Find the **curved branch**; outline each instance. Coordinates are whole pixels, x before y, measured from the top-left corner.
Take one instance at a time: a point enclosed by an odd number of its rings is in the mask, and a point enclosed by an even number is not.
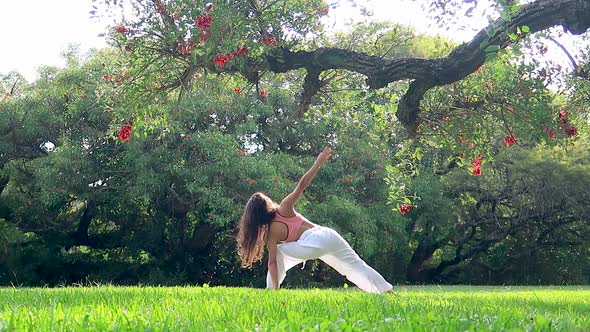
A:
[[[566,55],[570,61],[575,72],[576,71],[578,70],[578,66],[575,60],[565,47],[555,39],[553,37],[549,36],[546,38],[548,39],[557,45]]]
[[[399,105],[397,117],[407,127],[409,134],[415,134],[418,126],[419,105],[424,95],[430,88],[447,84],[462,79],[474,71],[485,62],[487,46],[496,45],[500,48],[506,48],[513,42],[507,34],[517,31],[517,27],[528,26],[530,33],[541,31],[554,26],[560,25],[573,34],[583,34],[590,26],[590,0],[540,0],[522,6],[519,12],[513,15],[510,22],[500,18],[481,31],[470,41],[459,46],[445,58],[433,59],[408,58],[400,59],[386,59],[348,50],[333,48],[321,48],[314,51],[301,51],[293,52],[284,48],[279,48],[267,57],[268,69],[274,72],[285,72],[296,69],[305,68],[309,71],[322,71],[330,69],[345,69],[365,75],[370,88],[382,88],[392,82],[407,79],[414,80]]]

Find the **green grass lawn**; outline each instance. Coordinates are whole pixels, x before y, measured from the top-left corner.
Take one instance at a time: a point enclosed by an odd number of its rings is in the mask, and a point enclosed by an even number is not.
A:
[[[93,287],[42,289],[26,289],[0,288],[0,331],[269,331],[377,331],[408,330],[475,331],[479,330],[566,331],[590,331],[590,287],[441,287],[398,287],[395,294],[373,295],[354,290],[293,290],[269,291],[261,289],[213,287]]]

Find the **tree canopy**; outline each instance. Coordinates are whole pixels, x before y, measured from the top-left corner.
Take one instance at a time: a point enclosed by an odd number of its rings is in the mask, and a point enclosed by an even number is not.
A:
[[[262,285],[264,267],[240,271],[235,252],[234,226],[249,195],[261,190],[278,200],[288,193],[325,144],[333,147],[335,154],[300,201],[299,210],[315,222],[337,228],[363,257],[393,282],[544,283],[587,283],[590,266],[588,247],[588,132],[589,110],[588,49],[582,49],[572,73],[554,64],[543,64],[542,30],[559,25],[578,35],[588,29],[588,1],[478,2],[456,0],[424,3],[445,25],[483,5],[498,16],[470,42],[460,45],[441,37],[423,35],[406,26],[384,22],[357,24],[341,34],[323,31],[321,20],[335,6],[318,0],[263,1],[259,0],[205,1],[97,1],[96,16],[107,9],[123,14],[107,34],[110,47],[84,55],[68,49],[66,68],[42,67],[37,81],[29,84],[16,72],[1,76],[0,87],[5,92],[0,101],[0,283],[36,285],[93,281],[118,283]],[[291,283],[338,285],[345,281],[318,262],[304,274],[296,272]]]

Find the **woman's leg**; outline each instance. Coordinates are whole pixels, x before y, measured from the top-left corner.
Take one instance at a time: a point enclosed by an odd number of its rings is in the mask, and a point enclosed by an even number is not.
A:
[[[286,276],[286,272],[293,267],[308,260],[320,257],[325,251],[321,248],[302,246],[298,241],[293,242],[283,243],[277,246],[277,268],[279,285],[282,283]],[[270,272],[267,272],[267,288],[273,288]]]
[[[367,292],[374,293],[381,293],[389,291],[393,288],[380,274],[363,261],[344,239],[336,231],[332,230],[331,247],[335,247],[336,249],[320,257],[319,258],[337,271],[361,289]]]

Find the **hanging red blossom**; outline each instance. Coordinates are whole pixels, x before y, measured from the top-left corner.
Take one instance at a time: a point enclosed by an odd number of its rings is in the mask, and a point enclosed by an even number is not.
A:
[[[254,180],[250,179],[247,180],[248,185],[252,185],[256,182]]]
[[[181,55],[190,55],[192,52],[191,48],[184,43],[180,43],[178,47]]]
[[[278,44],[277,40],[273,37],[263,37],[262,39],[262,43],[265,45],[276,45]]]
[[[476,145],[473,141],[469,143],[469,148],[474,148]]]
[[[204,31],[199,34],[199,41],[204,43],[207,42],[207,37],[212,34],[211,33],[210,31]]]
[[[571,137],[577,136],[577,128],[574,126],[570,126],[566,128],[565,131],[566,134]]]
[[[215,55],[213,62],[214,60],[215,65],[222,67],[226,65],[225,64],[231,59],[226,55],[217,55],[216,57]]]
[[[343,182],[347,184],[350,183],[351,180],[349,178],[345,178],[344,177]]]
[[[263,89],[259,91],[259,95],[264,98],[268,97],[268,92],[265,90]]]
[[[160,14],[165,12],[165,7],[163,5],[159,4],[157,5],[156,6],[156,12],[159,13],[160,13]]]
[[[211,27],[212,21],[212,17],[209,15],[201,15],[196,18],[195,23],[198,29],[203,30],[209,30]]]
[[[104,81],[110,81],[111,79],[111,77],[109,75],[105,74],[104,74],[102,78],[103,78]]]
[[[471,175],[472,174],[474,176],[481,176],[482,171],[481,170],[481,165],[474,165],[472,171]]]
[[[405,215],[412,210],[413,206],[408,204],[401,204],[399,210],[399,211],[401,215]]]
[[[234,88],[233,92],[236,94],[241,94],[242,93],[241,89],[237,88]]]
[[[235,56],[247,56],[249,51],[247,47],[243,46],[245,47],[238,47],[234,53]]]
[[[130,140],[132,133],[132,131],[133,121],[130,121],[122,127],[120,129],[117,137],[120,141],[125,142]]]
[[[115,31],[118,33],[125,34],[129,32],[129,30],[125,27],[121,25],[120,25],[116,27],[115,26]]]
[[[566,121],[569,113],[565,110],[562,109],[558,114],[560,120],[565,121]]]
[[[547,128],[547,126],[544,130],[544,132],[548,135],[550,139],[555,139],[556,137],[554,132],[551,128]]]
[[[128,45],[127,44],[124,48],[126,52],[132,52],[133,50],[134,49],[130,46]]]
[[[479,154],[476,159],[476,160],[472,162],[472,172],[471,174],[475,176],[481,176],[482,171],[481,168],[481,164],[483,160],[483,158],[482,154]]]
[[[510,147],[512,145],[517,143],[517,139],[513,136],[505,136],[504,140],[506,147]]]
[[[89,96],[85,93],[84,92],[81,96],[82,99],[87,99],[88,97]]]

